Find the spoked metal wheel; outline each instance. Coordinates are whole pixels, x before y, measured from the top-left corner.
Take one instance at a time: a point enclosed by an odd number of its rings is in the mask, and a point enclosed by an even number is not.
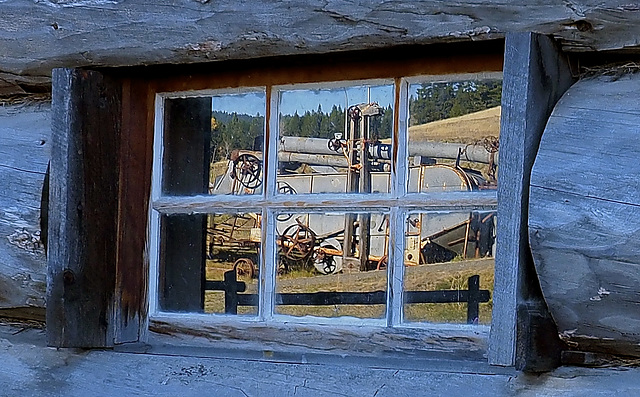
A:
[[[280,253],[281,257],[285,263],[290,263],[303,264],[309,259],[313,252],[316,241],[315,233],[308,227],[300,223],[291,225],[284,230],[280,237]]]
[[[245,153],[240,155],[233,164],[233,175],[244,187],[251,189],[256,189],[262,184],[261,161],[260,159],[253,155]]]
[[[277,186],[278,194],[297,194],[296,190],[286,182],[278,181]],[[289,213],[281,213],[276,215],[276,220],[280,222],[286,222],[292,218],[293,214]]]
[[[234,264],[234,269],[236,272],[238,278],[254,278],[256,275],[256,270],[254,262],[248,258],[239,258]]]

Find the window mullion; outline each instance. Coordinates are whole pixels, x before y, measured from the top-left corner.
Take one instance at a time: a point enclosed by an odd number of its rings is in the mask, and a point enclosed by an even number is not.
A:
[[[262,251],[260,267],[259,306],[259,319],[268,320],[272,319],[274,311],[276,262],[276,235],[275,214],[264,204],[262,214]],[[266,86],[266,92],[267,102],[265,136],[266,153],[264,167],[264,192],[267,204],[277,193],[276,176],[277,168],[278,134],[279,96],[277,90],[274,95],[271,86]]]
[[[259,284],[259,316],[260,320],[269,320],[273,319],[275,296],[276,254],[275,219],[275,215],[273,211],[267,209],[263,210],[262,230],[263,241],[267,242],[261,245],[262,249],[260,268]]]
[[[278,156],[278,137],[279,133],[278,129],[279,109],[279,95],[277,90],[274,94],[271,86],[266,86],[266,102],[265,133],[265,149],[264,173],[263,178],[265,187],[264,192],[267,201],[275,196],[277,192],[276,176],[278,163],[277,154]]]
[[[389,226],[390,233],[389,237],[388,278],[387,325],[392,326],[401,324],[403,313],[403,299],[404,289],[403,285],[404,267],[404,212],[396,207],[391,209],[389,221]],[[394,198],[403,198],[406,194],[407,168],[407,127],[408,105],[408,85],[404,79],[395,79],[395,88],[394,140],[395,150],[393,150],[391,191]]]
[[[397,208],[391,208],[389,221],[390,225],[389,243],[390,245],[388,261],[388,278],[387,323],[390,327],[402,323],[403,311],[403,301],[404,289],[403,285],[404,269],[404,211]]]
[[[407,191],[408,169],[408,136],[407,132],[408,128],[408,82],[404,79],[395,79],[395,103],[394,126],[394,144],[396,148],[393,152],[395,157],[392,162],[392,196],[395,198],[405,197]]]
[[[161,243],[160,238],[160,223],[161,213],[153,208],[153,203],[161,197],[162,169],[164,150],[163,140],[164,130],[164,123],[165,117],[164,112],[165,98],[160,95],[155,95],[155,102],[154,133],[153,146],[153,151],[156,155],[153,160],[152,169],[151,198],[152,204],[149,209],[149,223],[148,240],[150,243],[150,252],[149,259],[150,263],[149,284],[149,312],[151,315],[156,314],[159,309],[158,301],[159,293],[159,275],[160,247]]]

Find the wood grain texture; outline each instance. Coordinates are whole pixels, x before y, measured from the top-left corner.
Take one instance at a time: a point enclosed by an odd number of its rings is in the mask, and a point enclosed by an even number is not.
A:
[[[463,359],[486,362],[486,327],[476,327],[463,330],[458,328],[455,333],[445,330],[409,328],[383,328],[375,326],[347,326],[281,323],[264,324],[238,321],[232,318],[228,321],[212,323],[210,319],[185,319],[173,317],[154,317],[150,322],[150,336],[146,349],[161,351],[167,344],[177,347],[262,351],[267,350],[291,353],[317,353],[369,357],[406,358]]]
[[[147,328],[148,297],[149,267],[148,249],[146,239],[148,228],[148,217],[140,214],[148,214],[151,181],[153,126],[153,95],[149,95],[148,82],[124,80],[122,92],[122,117],[118,157],[121,161],[119,180],[118,236],[116,283],[114,302],[115,344],[138,341]]]
[[[212,350],[175,348],[168,346],[157,354],[126,354],[105,350],[50,349],[46,347],[41,330],[0,324],[0,361],[4,366],[0,376],[0,388],[6,395],[27,397],[148,396],[301,397],[372,396],[379,397],[452,396],[521,397],[544,396],[640,396],[640,368],[598,368],[562,367],[548,374],[532,376],[507,368],[500,368],[481,362],[439,359],[375,358],[369,359],[352,355],[316,354],[286,354],[282,351]],[[170,342],[173,338],[165,335],[165,340]]]
[[[50,117],[50,105],[45,103],[32,105],[5,107],[0,109],[0,182],[0,250],[0,309],[22,307],[44,307],[44,301],[46,285],[46,262],[44,246],[40,240],[40,208],[42,188],[49,157]]]
[[[604,77],[581,80],[566,93],[556,107],[545,130],[531,178],[529,233],[533,255],[543,291],[560,333],[570,346],[584,350],[640,356],[640,255],[637,242],[640,235],[640,200],[637,194],[640,187],[637,176],[640,172],[640,135],[637,128],[640,123],[640,75],[628,75],[614,78]]]
[[[57,67],[116,66],[188,63],[368,49],[395,46],[503,37],[506,32],[534,32],[552,35],[560,40],[564,51],[583,51],[637,48],[640,31],[640,6],[628,1],[577,0],[562,2],[547,0],[529,0],[514,2],[495,0],[448,1],[444,0],[347,2],[331,0],[318,3],[299,0],[275,2],[267,0],[252,1],[250,7],[235,0],[209,1],[173,0],[151,7],[144,0],[93,0],[59,1],[3,0],[0,16],[0,47],[3,57],[0,63],[0,96],[47,89],[51,69]]]
[[[534,34],[518,33],[507,36],[503,87],[500,146],[500,165],[499,169],[497,243],[494,304],[489,362],[499,365],[514,365],[516,358],[516,344],[517,306],[527,300],[534,301],[541,299],[529,253],[527,230],[528,183],[534,159],[545,124],[556,102],[573,81],[566,61],[552,41],[547,37]]]
[[[50,192],[49,243],[47,297],[47,332],[49,344],[61,347],[100,347],[113,345],[113,298],[116,274],[116,248],[119,172],[118,159],[121,101],[121,86],[97,72],[57,69],[54,73],[55,87],[52,105],[52,138]]]

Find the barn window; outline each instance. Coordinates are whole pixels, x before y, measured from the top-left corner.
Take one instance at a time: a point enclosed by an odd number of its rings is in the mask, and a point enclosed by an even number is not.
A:
[[[479,329],[490,324],[494,266],[501,73],[480,73],[402,77],[394,79],[320,82],[157,94],[151,232],[152,269],[151,314],[196,313],[211,315],[211,321],[228,321],[228,315],[254,321],[300,322],[388,326],[423,326],[430,323],[462,323]]]
[[[82,347],[127,346],[140,341],[156,349],[166,343],[162,335],[182,336],[191,345],[204,338],[208,347],[320,351],[388,357],[389,352],[486,360],[493,364],[513,365],[516,356],[539,363],[541,309],[530,305],[536,296],[526,238],[527,185],[537,143],[551,109],[571,80],[566,63],[548,38],[523,33],[507,39],[500,134],[473,132],[471,127],[496,118],[504,43],[496,41],[424,46],[339,54],[222,62],[201,65],[108,70],[58,69],[53,72],[53,124],[47,324],[49,345]],[[457,127],[464,121],[469,131]]]

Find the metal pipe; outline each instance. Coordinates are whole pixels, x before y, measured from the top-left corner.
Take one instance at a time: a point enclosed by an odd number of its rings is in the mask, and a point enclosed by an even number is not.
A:
[[[281,162],[296,162],[337,167],[348,167],[347,159],[342,155],[336,155],[318,154],[287,152],[280,151],[278,154],[278,160]]]
[[[409,142],[409,156],[419,156],[437,158],[456,159],[460,150],[462,150],[461,160],[465,160],[475,162],[489,164],[491,160],[491,153],[482,145],[468,145],[457,143],[431,142],[426,141],[419,142]],[[498,156],[496,155],[493,163],[498,164]]]
[[[434,158],[456,159],[460,149],[463,153],[460,159],[475,162],[489,164],[491,160],[491,155],[483,145],[469,145],[458,143],[432,142],[427,141],[422,141],[418,142],[409,142],[409,156],[418,156]],[[292,137],[282,137],[280,141],[280,151],[285,152],[305,153],[319,155],[327,155],[342,156],[342,153],[338,153],[328,148],[328,139],[318,138]],[[390,160],[392,151],[390,144],[377,143],[375,144],[369,144],[369,155],[375,159],[383,159]],[[497,165],[499,156],[496,155],[493,162]]]

